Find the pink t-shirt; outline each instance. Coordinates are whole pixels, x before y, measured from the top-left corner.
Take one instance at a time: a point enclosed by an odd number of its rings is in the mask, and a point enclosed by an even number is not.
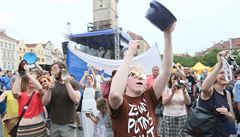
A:
[[[34,92],[36,93],[34,94],[30,103],[27,110],[26,111],[23,117],[26,118],[31,118],[38,115],[43,112],[42,98],[41,97],[39,93],[38,92]],[[18,101],[19,108],[18,111],[18,115],[20,116],[24,107],[27,103],[30,97],[30,96],[27,95],[25,91],[24,90],[21,94],[21,95]]]
[[[149,75],[147,78],[147,85],[148,89],[152,86],[154,81],[153,76],[154,75]]]

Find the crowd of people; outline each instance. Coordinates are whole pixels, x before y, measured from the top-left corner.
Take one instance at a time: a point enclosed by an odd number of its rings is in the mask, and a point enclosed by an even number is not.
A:
[[[174,65],[175,71],[173,71],[172,34],[175,27],[175,23],[164,31],[164,49],[162,67],[152,66],[152,74],[146,76],[142,64],[133,64],[133,60],[141,41],[135,40],[129,42],[129,47],[125,55],[122,65],[114,70],[110,78],[104,78],[104,70],[100,71],[96,68],[91,66],[85,71],[83,76],[79,82],[75,80],[74,75],[69,75],[65,79],[62,72],[67,69],[64,63],[60,62],[52,63],[50,72],[43,70],[36,64],[36,68],[29,68],[27,64],[23,66],[24,74],[13,74],[9,70],[1,78],[0,112],[2,120],[4,137],[8,137],[12,126],[15,124],[22,112],[27,109],[20,121],[17,132],[17,137],[44,137],[48,136],[55,137],[77,137],[77,128],[83,130],[84,137],[107,137],[106,129],[112,127],[113,136],[118,137],[134,137],[138,136],[155,137],[190,137],[183,129],[190,115],[190,108],[196,103],[201,107],[216,113],[216,123],[213,130],[214,137],[228,137],[232,134],[233,128],[229,129],[230,126],[228,121],[233,121],[233,124],[239,122],[240,100],[240,70],[234,72],[234,80],[230,82],[233,88],[227,88],[231,85],[225,78],[221,57],[227,56],[225,51],[219,52],[217,57],[218,61],[211,72],[203,71],[202,75],[199,75],[189,67],[185,67],[178,65]],[[206,137],[204,133],[199,136]]]

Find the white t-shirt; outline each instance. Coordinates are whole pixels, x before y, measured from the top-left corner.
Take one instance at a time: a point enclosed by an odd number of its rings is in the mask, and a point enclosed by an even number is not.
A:
[[[169,102],[165,105],[164,106],[163,111],[163,115],[170,116],[182,116],[187,114],[186,108],[184,100],[184,97],[182,92],[181,92],[177,94],[175,93],[172,98],[170,102]],[[168,91],[172,89],[168,89],[167,92],[171,92],[170,91]]]

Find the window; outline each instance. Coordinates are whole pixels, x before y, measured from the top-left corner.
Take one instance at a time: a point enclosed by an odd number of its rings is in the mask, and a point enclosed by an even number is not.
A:
[[[7,58],[10,58],[10,54],[11,53],[7,52]]]
[[[14,68],[14,63],[12,63],[12,68]]]
[[[4,62],[4,64],[3,68],[7,69],[6,68],[6,62]]]
[[[40,58],[38,56],[38,61],[40,61]]]
[[[1,43],[0,41],[0,47],[4,46],[3,45],[2,41]]]
[[[44,58],[42,58],[42,62],[44,62]]]
[[[5,48],[7,48],[7,43],[5,43]]]
[[[6,52],[4,50],[3,52],[3,58],[7,57],[6,56]]]
[[[11,69],[10,62],[8,62],[8,68],[6,69]]]
[[[13,48],[12,47],[10,43],[9,45],[9,49]]]
[[[13,53],[11,53],[11,58],[13,58]]]
[[[15,44],[13,44],[13,49],[15,49]]]

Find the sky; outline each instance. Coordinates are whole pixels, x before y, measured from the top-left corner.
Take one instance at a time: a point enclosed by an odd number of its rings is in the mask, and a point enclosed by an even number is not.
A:
[[[92,0],[0,0],[0,29],[5,28],[8,35],[18,40],[24,40],[25,43],[45,43],[50,40],[57,48],[61,49],[61,44],[65,39],[64,37],[67,31],[66,22],[71,22],[71,32],[75,34],[87,32],[87,24],[92,21],[92,11],[93,7]],[[175,29],[173,33],[173,53],[186,53],[193,54],[200,51],[205,50],[213,45],[214,42],[218,42],[221,40],[227,40],[230,38],[240,37],[240,0],[158,0],[164,5],[175,15],[178,21]],[[118,6],[119,26],[126,32],[129,30],[143,36],[150,45],[158,44],[161,53],[163,50],[163,33],[149,22],[145,17],[147,9],[151,0],[118,0],[119,2]]]

